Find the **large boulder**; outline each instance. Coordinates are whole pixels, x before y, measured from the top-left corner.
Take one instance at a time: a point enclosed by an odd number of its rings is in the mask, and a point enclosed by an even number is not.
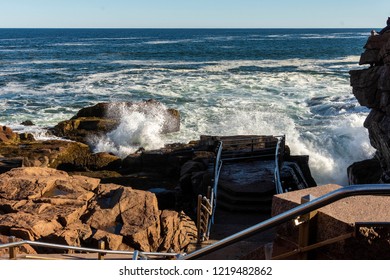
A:
[[[160,214],[156,197],[155,195],[149,192],[144,192],[127,188],[125,188],[119,201],[120,215],[123,225],[120,234],[124,236],[128,243],[143,251],[156,251],[160,244]]]
[[[98,195],[96,200],[90,205],[89,214],[85,222],[99,232],[97,236],[104,236],[105,240],[113,247],[120,246],[119,242],[118,235],[123,237],[123,242],[135,249],[146,251],[168,251],[170,248],[177,252],[183,251],[187,247],[191,240],[196,239],[196,227],[193,221],[184,214],[169,210],[160,211],[158,207],[156,196],[152,193],[112,184],[102,184],[97,188]]]
[[[159,250],[162,251],[171,251],[178,252],[185,248],[192,242],[197,238],[197,228],[194,222],[183,212],[177,213],[179,212],[168,210],[164,210],[161,214],[161,232],[162,238]]]
[[[102,134],[106,134],[118,127],[122,119],[129,117],[135,112],[145,115],[147,119],[156,117],[163,120],[162,134],[163,133],[177,132],[180,128],[180,115],[178,111],[174,109],[169,109],[159,102],[154,100],[148,100],[136,103],[134,102],[99,103],[93,106],[81,109],[76,115],[69,120],[63,121],[57,124],[52,130],[55,135],[66,138],[85,143],[88,143],[91,138]]]
[[[158,208],[156,196],[152,193],[123,187],[117,185],[111,184],[106,185],[102,184],[98,189],[99,195],[95,203],[91,205],[92,209],[90,209],[91,214],[86,221],[92,228],[115,234],[119,234],[124,237],[126,243],[137,249],[145,251],[155,251],[158,249],[160,240],[160,213]]]
[[[4,214],[0,216],[0,233],[8,235],[13,235],[26,240],[48,240],[69,245],[80,245],[79,239],[74,236],[80,236],[79,231],[83,231],[80,226],[75,227],[75,224],[80,224],[80,217],[85,214],[89,202],[95,195],[93,192],[99,183],[99,180],[80,176],[70,176],[65,172],[47,168],[19,168],[0,175],[0,210]],[[61,238],[65,241],[60,242]]]
[[[369,159],[354,163],[348,167],[347,171],[348,175],[348,180],[350,185],[358,184],[362,184],[379,183],[382,173],[380,163],[378,159],[374,158],[373,159]]]

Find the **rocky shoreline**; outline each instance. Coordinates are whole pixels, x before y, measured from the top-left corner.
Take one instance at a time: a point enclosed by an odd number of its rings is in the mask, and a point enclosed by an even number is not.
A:
[[[109,108],[135,107],[141,112],[147,114],[156,110],[164,110],[164,124],[162,134],[177,131],[180,127],[180,113],[173,109],[167,109],[157,101],[150,100],[138,103],[101,103],[82,109],[71,119],[61,122],[49,131],[64,140],[35,140],[31,134],[19,134],[4,126],[0,129],[0,203],[0,236],[14,236],[21,239],[44,241],[76,246],[95,246],[98,240],[104,240],[110,249],[133,249],[145,251],[165,251],[184,252],[189,244],[196,240],[197,235],[195,223],[195,200],[199,193],[205,194],[211,183],[211,177],[207,167],[215,161],[214,137],[202,136],[197,140],[186,143],[169,144],[158,150],[146,150],[142,148],[122,158],[107,152],[94,153],[90,141],[96,137],[110,133],[120,125],[118,117],[108,112]],[[311,179],[307,156],[290,156],[287,146],[286,156],[294,160]]]
[[[108,248],[114,250],[170,251],[185,252],[189,244],[196,240],[197,230],[194,221],[194,195],[205,192],[210,183],[210,176],[206,168],[215,158],[213,147],[207,145],[208,137],[186,143],[169,144],[158,150],[146,150],[141,147],[136,151],[121,157],[108,152],[93,152],[92,143],[98,138],[108,134],[120,126],[120,117],[117,112],[131,108],[144,115],[159,113],[162,117],[162,133],[170,133],[180,130],[180,113],[176,110],[167,108],[154,99],[137,103],[101,103],[82,109],[71,119],[60,122],[48,131],[62,140],[35,140],[32,134],[24,133],[20,134],[5,126],[0,127],[0,242],[5,242],[10,235],[20,239],[45,241],[74,246],[96,247],[97,241],[104,240]],[[371,144],[377,151],[374,158],[352,164],[347,171],[350,184],[390,182],[390,31],[382,35],[371,36],[365,46],[366,51],[361,56],[360,65],[370,64],[370,68],[350,71],[353,93],[361,105],[372,109],[364,124],[368,130]],[[311,176],[307,157],[299,163],[304,172]],[[40,253],[48,251],[36,251],[27,245],[22,249],[29,253]]]
[[[183,252],[191,241],[196,239],[196,226],[190,217],[180,210],[176,211],[176,194],[173,190],[180,175],[180,158],[193,158],[187,151],[191,145],[172,145],[160,150],[145,153],[141,150],[123,159],[110,153],[94,153],[89,145],[89,140],[95,136],[107,133],[119,125],[119,119],[114,115],[107,114],[107,108],[120,106],[135,107],[146,114],[156,109],[161,110],[165,106],[153,100],[138,103],[102,103],[82,109],[70,120],[61,122],[49,131],[65,140],[35,140],[31,134],[19,134],[4,126],[0,130],[0,199],[0,239],[5,240],[7,235],[26,240],[37,240],[75,246],[96,247],[97,240],[105,240],[108,249],[135,249],[145,251],[168,251]],[[164,133],[179,130],[179,112],[172,109],[166,109],[165,116]],[[27,252],[35,252],[30,247]],[[174,149],[176,155],[170,155]],[[179,150],[184,149],[183,155]]]

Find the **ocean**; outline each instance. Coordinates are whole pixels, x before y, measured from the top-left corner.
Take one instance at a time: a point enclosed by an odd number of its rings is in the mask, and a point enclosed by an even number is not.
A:
[[[157,116],[152,120],[131,112],[123,112],[123,120],[118,131],[94,143],[94,151],[107,151],[116,153],[122,156],[138,148],[130,145],[129,139],[136,138],[148,149],[159,148],[166,143],[185,142],[198,139],[201,134],[224,135],[247,134],[286,135],[286,140],[293,154],[306,154],[310,156],[310,167],[318,184],[335,183],[347,185],[347,167],[354,162],[371,157],[374,151],[369,144],[368,134],[362,124],[369,110],[359,105],[353,95],[349,82],[349,70],[362,68],[357,64],[364,45],[371,32],[367,29],[0,29],[0,124],[9,126],[15,130],[32,132],[39,140],[53,137],[46,134],[47,128],[72,117],[80,108],[107,101],[138,101],[148,99],[156,99],[168,107],[178,109],[181,114],[181,132],[165,135],[160,134],[161,124]],[[26,120],[32,120],[36,124],[28,128],[19,124]]]

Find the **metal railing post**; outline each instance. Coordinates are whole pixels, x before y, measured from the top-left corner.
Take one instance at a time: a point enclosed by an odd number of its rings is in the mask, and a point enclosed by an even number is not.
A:
[[[317,209],[313,211],[308,213],[300,216],[300,217],[295,220],[298,225],[299,229],[298,242],[298,249],[300,249],[309,245],[310,245],[310,238],[312,233],[313,227],[313,221],[310,219],[314,218],[317,213]],[[312,201],[316,198],[315,197],[311,195],[307,195],[302,197],[301,198],[301,204],[308,203],[306,202]],[[302,252],[299,256],[301,260],[304,260],[308,259],[308,252]]]
[[[221,140],[219,143],[216,159],[214,174],[213,186],[213,190],[210,198],[212,206],[212,213],[210,221],[210,228],[212,223],[214,225],[215,209],[216,211],[217,201],[218,185],[220,173],[222,166],[222,162],[221,158],[223,146],[223,142]]]
[[[102,240],[101,239],[98,243],[98,249],[101,250],[105,250],[105,242]],[[98,255],[98,260],[104,260],[105,253],[103,253],[99,252]]]
[[[201,220],[202,210],[201,212],[202,202],[203,197],[200,193],[198,196],[197,205],[197,243],[200,244],[202,240],[203,239],[201,235],[203,234],[201,228],[202,230],[201,223],[202,222]]]
[[[16,253],[17,247],[15,246],[13,246],[9,248],[9,259],[16,259],[16,255],[17,255]],[[16,240],[15,236],[10,236],[9,238],[9,242],[12,243],[14,243]]]
[[[138,260],[139,252],[138,250],[135,250],[133,255],[132,260]]]
[[[279,155],[280,146],[281,146],[283,138],[278,138],[278,141],[275,150],[275,169],[274,173],[275,181],[276,193],[279,194],[283,193],[283,188],[281,183],[280,174]]]
[[[36,241],[24,240],[21,241],[13,242],[5,244],[0,244],[0,250],[3,249],[21,246],[26,244],[32,246],[40,247],[49,248],[60,250],[73,250],[79,252],[95,253],[104,255],[108,254],[129,255],[133,256],[134,252],[133,251],[113,250],[90,248],[56,244],[54,243],[49,243]],[[162,257],[167,258],[172,257],[176,257],[177,253],[152,252],[151,252],[143,252],[139,254],[146,258],[149,256],[156,257]]]

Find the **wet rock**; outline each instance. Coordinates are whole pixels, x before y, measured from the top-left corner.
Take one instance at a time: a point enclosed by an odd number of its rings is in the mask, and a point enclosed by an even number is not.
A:
[[[105,134],[110,131],[114,129],[119,123],[115,120],[105,119],[101,119],[94,117],[84,118],[86,117],[81,117],[81,118],[64,121],[61,122],[54,127],[52,131],[54,135],[65,138],[80,142],[87,143],[87,138],[93,135]]]
[[[349,166],[347,170],[348,176],[348,180],[350,185],[357,184],[374,184],[379,183],[380,178],[382,174],[382,170],[380,165],[380,161],[375,158],[361,161],[360,162],[356,162]]]
[[[140,153],[134,153],[136,154],[131,154],[127,156],[127,157],[123,159],[122,164],[123,169],[127,170],[127,173],[132,173],[139,172],[143,169],[143,165],[142,154]]]
[[[99,153],[91,154],[89,158],[88,159],[88,163],[87,165],[88,169],[93,170],[116,170],[120,169],[122,164],[122,160],[118,157],[109,153],[103,152]]]
[[[23,121],[21,124],[21,125],[28,126],[34,126],[35,124],[30,120],[25,120],[27,121]]]
[[[9,171],[14,168],[21,167],[22,167],[23,163],[23,158],[5,158],[0,155],[0,174]]]
[[[386,43],[382,46],[379,52],[379,56],[378,54],[379,59],[383,61],[384,64],[390,64],[390,32],[386,32],[384,35],[385,35],[384,41],[385,39],[386,41],[385,37],[389,38]]]

